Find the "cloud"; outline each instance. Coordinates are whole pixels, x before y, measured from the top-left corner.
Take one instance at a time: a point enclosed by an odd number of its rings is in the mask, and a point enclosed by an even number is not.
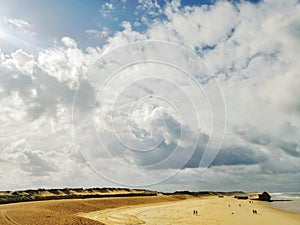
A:
[[[77,43],[72,38],[68,37],[63,37],[61,40],[64,45],[68,48],[77,48]]]
[[[300,96],[300,92],[298,86],[300,84],[300,80],[298,74],[298,68],[296,68],[296,65],[291,65],[290,70],[285,72],[284,76],[278,76],[271,79],[264,89],[262,94],[265,99],[268,99],[275,109],[276,110],[284,111],[288,113],[295,113],[299,115],[300,111],[300,102],[296,96]],[[277,90],[277,95],[275,96],[274,90]]]
[[[104,38],[108,37],[109,33],[110,35],[110,30],[106,27],[105,26],[102,30],[90,29],[86,31],[88,34],[92,35],[97,38]]]
[[[249,127],[248,126],[248,130],[240,130],[236,129],[236,131],[235,131],[238,136],[242,138],[248,142],[253,144],[262,145],[264,146],[270,144],[272,140],[271,139],[267,134],[263,133],[257,129]]]
[[[0,78],[1,82],[0,87],[0,109],[1,113],[0,120],[2,125],[0,129],[1,137],[1,171],[6,171],[6,176],[13,176],[24,184],[17,184],[8,178],[4,187],[15,188],[31,187],[36,182],[42,185],[47,181],[42,177],[48,177],[54,174],[67,177],[67,173],[76,165],[85,165],[82,161],[79,153],[74,146],[74,142],[71,136],[71,112],[72,102],[75,91],[69,88],[67,84],[58,80],[54,70],[51,71],[43,59],[49,52],[50,61],[52,56],[58,61],[53,61],[58,63],[60,54],[54,55],[54,49],[46,51],[35,57],[21,49],[11,54],[4,56],[0,66],[1,73]],[[98,49],[88,49],[81,55],[93,58]],[[75,50],[74,45],[69,48],[60,47],[60,51],[64,57],[64,52]],[[62,180],[58,179],[56,185],[63,185]],[[66,69],[62,75],[68,75],[70,71]],[[77,104],[86,103],[85,98]],[[63,60],[59,66],[64,67]],[[69,53],[70,58],[75,56]],[[50,70],[53,74],[49,74]]]
[[[110,10],[114,9],[113,4],[111,3],[105,3],[105,7]]]
[[[89,161],[104,178],[115,173],[115,179],[138,185],[148,180],[153,182],[174,175],[181,168],[179,174],[162,184],[156,184],[155,188],[174,190],[179,187],[199,189],[199,185],[204,189],[273,189],[299,190],[299,147],[300,123],[299,119],[300,99],[298,74],[299,68],[299,2],[292,0],[284,1],[265,1],[255,4],[244,1],[232,3],[220,1],[208,6],[182,6],[179,1],[168,2],[164,8],[155,1],[140,1],[139,10],[153,9],[144,21],[149,27],[142,32],[134,30],[131,22],[122,21],[123,30],[111,34],[107,28],[101,30],[91,29],[86,32],[100,38],[107,38],[106,45],[82,50],[72,37],[63,37],[58,45],[40,51],[34,55],[20,49],[9,54],[0,53],[0,123],[1,151],[0,168],[24,182],[24,187],[46,183],[50,185],[90,185],[113,184],[96,175],[86,164],[76,146],[76,141],[84,144],[81,154],[90,156]],[[96,59],[125,44],[145,40],[169,41],[192,50],[205,61],[221,86],[226,103],[227,131],[221,150],[209,168],[203,172],[198,167],[210,137],[211,117],[204,94],[199,94],[197,87],[178,71],[165,65],[139,64],[127,67],[118,72],[114,79],[107,80],[108,84],[103,90],[105,94],[101,98],[97,81],[107,77],[88,77],[84,74]],[[128,54],[120,54],[98,64],[100,72],[109,74],[129,59],[147,59],[158,55],[162,61],[166,55],[173,60],[175,66],[193,71],[189,57],[178,59],[180,55],[175,51],[165,51],[164,47],[151,47],[131,50]],[[215,93],[211,80],[201,70],[201,76],[195,76],[207,94]],[[24,21],[7,18],[2,22],[16,29],[30,29],[30,24]],[[188,99],[200,101],[195,106],[199,111],[199,125],[194,121]],[[80,134],[77,140],[72,137],[72,110],[75,93],[74,120],[76,131]],[[101,7],[104,13],[117,7],[112,3],[107,3]],[[13,187],[13,181],[6,178],[4,187]],[[134,151],[145,147],[157,147],[150,151]],[[138,80],[154,74],[155,70],[158,78]],[[192,143],[198,133],[199,137],[196,147]],[[166,102],[156,98],[155,94],[165,97]],[[180,118],[174,109],[178,109],[184,118]],[[133,106],[127,103],[141,101]],[[129,164],[126,171],[122,163]],[[291,183],[291,187],[285,187],[284,183]],[[46,182],[52,177],[53,183]],[[99,145],[99,136],[103,142]],[[102,66],[109,70],[102,71]]]
[[[162,14],[162,9],[160,5],[158,4],[157,0],[138,0],[138,4],[136,8],[136,14],[139,13],[145,13],[144,17],[141,18],[147,20],[147,17],[151,16],[152,17],[158,16],[161,12]],[[146,22],[145,20],[144,22]]]
[[[40,68],[50,76],[54,77],[60,82],[65,82],[71,88],[75,88],[80,78],[85,71],[87,67],[92,61],[95,57],[99,56],[99,49],[86,49],[90,52],[85,52],[77,47],[77,43],[72,39],[68,37],[62,37],[62,43],[66,46],[61,48],[55,49],[47,49],[44,51],[39,52],[38,61]]]
[[[163,21],[158,19],[148,26],[150,27],[143,35],[150,39],[174,42],[195,50],[207,63],[218,79],[223,90],[227,108],[228,127],[228,133],[224,141],[225,146],[213,163],[214,167],[224,166],[257,165],[259,169],[256,173],[283,172],[293,173],[299,171],[299,167],[295,166],[293,170],[288,164],[291,159],[290,156],[298,155],[297,151],[298,140],[295,135],[291,136],[281,129],[287,122],[294,125],[295,133],[299,133],[299,120],[293,114],[298,112],[298,80],[296,76],[299,66],[295,60],[299,54],[296,45],[299,38],[292,27],[297,27],[298,13],[299,8],[297,1],[290,1],[285,3],[267,1],[256,4],[245,2],[238,3],[218,2],[210,6],[194,7],[182,7],[166,6],[165,13],[169,20]],[[127,28],[110,39],[108,46],[114,45],[115,43],[122,44],[143,39],[144,37]],[[200,146],[198,153],[193,155],[186,167],[195,167],[202,155]],[[287,151],[283,151],[281,166],[286,167],[286,171],[275,164],[277,152],[284,145]],[[283,142],[287,138],[290,142]],[[297,158],[292,160],[297,162]]]
[[[5,38],[15,39],[11,41],[20,41],[19,38],[20,37],[13,37],[13,35],[11,35],[11,32],[15,32],[18,33],[19,36],[22,36],[27,38],[31,38],[37,34],[32,30],[32,24],[25,20],[21,19],[14,18],[10,17],[2,16],[4,17],[0,17],[0,25],[5,29],[1,31],[5,32],[3,34]]]
[[[219,2],[209,7],[205,6],[201,7],[185,8],[175,13],[170,7],[166,9],[166,14],[168,17],[169,22],[165,25],[161,25],[168,29],[167,30],[166,34],[172,32],[177,40],[182,42],[182,44],[189,47],[202,49],[205,46],[213,46],[227,39],[236,24],[237,12],[233,5],[227,2]],[[221,14],[224,17],[220,17]],[[198,35],[192,35],[196,33]]]
[[[118,1],[109,1],[111,2],[107,2],[102,4],[100,9],[99,10],[99,11],[103,17],[113,17],[109,14],[111,14],[111,12],[115,10],[115,8],[120,6],[120,2]],[[121,4],[123,4],[126,2],[121,2]]]
[[[11,27],[11,28],[15,28],[20,29],[25,31],[32,26],[26,21],[21,19],[17,19],[8,17],[2,17],[1,20],[1,22]]]
[[[46,157],[43,152],[39,151],[26,151],[28,152],[24,152],[24,154],[28,160],[28,162],[21,165],[21,168],[31,173],[31,175],[36,176],[42,176],[49,175],[49,172],[52,172],[57,171],[57,166],[48,160],[45,159]]]
[[[300,157],[300,148],[298,144],[293,142],[288,143],[286,142],[282,143],[281,142],[280,147],[281,149],[290,155],[296,157]]]
[[[266,157],[258,151],[256,151],[245,146],[232,146],[221,150],[215,159],[212,164],[212,166],[225,165],[250,165],[262,163],[264,161],[265,161]]]

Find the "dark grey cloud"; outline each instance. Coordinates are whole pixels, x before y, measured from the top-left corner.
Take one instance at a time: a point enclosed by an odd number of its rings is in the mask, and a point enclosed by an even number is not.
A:
[[[187,163],[186,163],[184,168],[198,168],[202,157],[205,150],[207,144],[209,140],[209,136],[207,134],[203,133],[202,132],[199,136],[198,143],[197,147],[196,147],[194,152],[192,156]]]
[[[253,144],[262,145],[264,146],[270,144],[271,142],[271,137],[267,134],[263,133],[260,129],[252,127],[247,127],[246,129],[242,129],[235,127],[233,130],[239,137]]]
[[[261,145],[271,149],[276,147],[282,150],[287,154],[294,157],[300,157],[300,148],[298,143],[294,141],[284,141],[285,137],[292,137],[298,132],[297,128],[293,126],[289,123],[285,123],[280,127],[279,132],[279,134],[273,136],[265,133],[259,130],[259,128],[249,127],[251,128],[246,128],[242,129],[234,128],[234,132],[241,138],[245,140],[249,144]]]
[[[254,150],[247,146],[233,146],[222,149],[216,157],[212,164],[212,166],[226,165],[249,165],[258,164],[263,162],[266,160],[266,156],[260,152]]]
[[[296,157],[300,157],[300,147],[297,143],[293,142],[283,142],[279,144],[279,147],[286,153],[292,156]]]
[[[26,163],[21,164],[21,168],[25,171],[30,172],[32,176],[46,176],[50,174],[50,172],[54,172],[58,171],[58,167],[52,162],[51,162],[43,152],[39,151],[25,151],[24,154],[28,160],[28,162]]]
[[[228,165],[226,166],[243,165],[252,165],[259,164],[265,161],[266,159],[266,155],[251,148],[247,146],[232,146],[228,147],[225,147],[221,149],[214,160],[210,166],[211,167]],[[188,168],[195,168],[199,167],[199,164],[203,154],[205,147],[205,145],[201,145],[203,146],[198,146],[193,155],[185,167]]]

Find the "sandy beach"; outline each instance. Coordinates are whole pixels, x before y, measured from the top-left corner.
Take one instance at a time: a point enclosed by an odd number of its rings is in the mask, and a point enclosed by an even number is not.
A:
[[[147,224],[152,225],[189,224],[194,225],[198,224],[209,225],[216,225],[221,224],[225,225],[242,224],[259,224],[272,225],[276,224],[295,225],[300,223],[300,215],[286,212],[271,208],[261,202],[257,202],[249,203],[249,201],[243,200],[238,200],[231,197],[217,198],[219,197],[209,197],[205,198],[195,198],[169,203],[148,204],[140,206],[121,207],[116,209],[110,209],[87,213],[80,213],[77,215],[101,222],[108,225],[114,225],[118,224],[123,225],[130,225]],[[254,208],[257,212],[257,214],[251,213]],[[193,214],[194,210],[197,210],[198,214]]]
[[[134,197],[120,197],[96,199],[52,200],[46,201],[8,204],[0,205],[0,225],[7,225],[15,224],[22,225],[32,225],[75,224],[138,225],[136,224],[161,225],[177,225],[175,224],[188,225],[200,224],[207,225],[238,225],[257,224],[272,225],[276,224],[293,225],[298,225],[300,222],[300,214],[291,213],[271,208],[267,203],[255,201],[251,203],[247,200],[239,200],[232,197],[227,197],[219,198],[218,196],[200,197],[193,197],[184,195],[168,196],[160,196]],[[253,209],[257,210],[257,214],[252,213]],[[197,210],[197,214],[192,213]]]

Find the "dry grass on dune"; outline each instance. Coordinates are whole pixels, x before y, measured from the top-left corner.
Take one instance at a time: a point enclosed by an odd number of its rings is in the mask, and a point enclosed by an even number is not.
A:
[[[70,224],[78,225],[81,224],[101,225],[103,223],[76,216],[75,214],[79,212],[88,212],[117,207],[132,205],[145,204],[160,202],[179,200],[179,197],[173,196],[157,196],[153,197],[121,197],[97,199],[71,200],[57,200],[33,202],[19,203],[3,205],[0,205],[0,225],[7,225],[15,224],[24,225],[37,225]]]

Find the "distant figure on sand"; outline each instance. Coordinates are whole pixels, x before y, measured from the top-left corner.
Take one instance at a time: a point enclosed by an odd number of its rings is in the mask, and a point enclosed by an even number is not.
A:
[[[257,214],[257,210],[254,210],[253,208],[252,212],[253,214]]]

